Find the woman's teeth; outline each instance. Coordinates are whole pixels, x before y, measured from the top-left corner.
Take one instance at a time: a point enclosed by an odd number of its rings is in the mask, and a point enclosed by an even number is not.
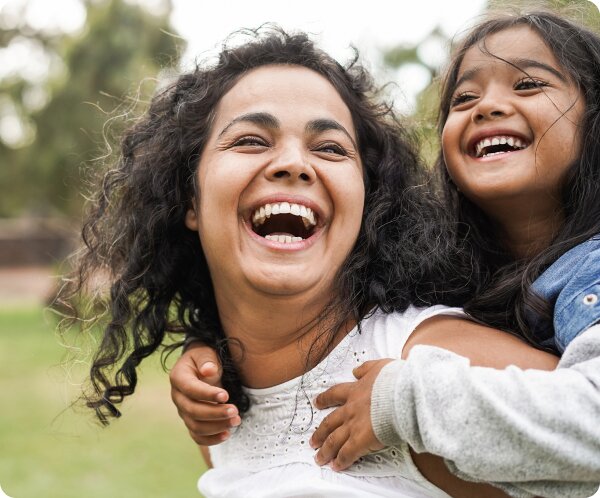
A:
[[[287,235],[266,235],[265,238],[272,241],[282,243],[287,243],[298,242],[304,240],[302,237],[298,237]]]
[[[517,137],[507,136],[495,136],[491,137],[486,137],[475,144],[475,153],[477,158],[510,152],[523,149],[527,147],[527,144]]]
[[[303,223],[305,228],[308,229],[316,225],[316,217],[312,209],[299,204],[284,202],[267,204],[256,209],[252,216],[252,222],[255,227],[258,227],[263,224],[269,218],[273,215],[284,214],[289,214],[301,217]]]

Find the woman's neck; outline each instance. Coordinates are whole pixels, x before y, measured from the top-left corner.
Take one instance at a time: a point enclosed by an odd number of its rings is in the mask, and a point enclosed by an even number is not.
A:
[[[226,336],[230,339],[230,351],[245,386],[255,388],[263,388],[273,386],[302,375],[309,368],[315,365],[319,359],[342,339],[350,329],[346,326],[340,328],[331,342],[332,336],[329,332],[335,324],[335,317],[328,315],[323,322],[323,311],[328,303],[321,299],[314,300],[301,296],[279,296],[253,295],[251,299],[245,299],[239,294],[230,298],[216,291],[220,320]]]

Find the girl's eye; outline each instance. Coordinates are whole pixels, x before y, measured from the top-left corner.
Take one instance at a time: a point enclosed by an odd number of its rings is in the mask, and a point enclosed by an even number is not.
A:
[[[452,98],[451,103],[451,107],[455,107],[472,100],[477,98],[478,97],[474,94],[470,92],[463,92],[461,93],[456,95]]]
[[[533,79],[533,78],[528,77],[520,80],[515,84],[515,90],[528,90],[537,89],[548,86],[548,83],[542,80]]]
[[[261,138],[256,136],[246,136],[239,138],[232,143],[232,147],[242,147],[246,146],[255,147],[264,147],[269,146],[267,142]]]
[[[346,150],[341,146],[337,144],[333,143],[327,143],[319,145],[315,150],[327,154],[333,154],[342,156],[346,156],[348,154]]]

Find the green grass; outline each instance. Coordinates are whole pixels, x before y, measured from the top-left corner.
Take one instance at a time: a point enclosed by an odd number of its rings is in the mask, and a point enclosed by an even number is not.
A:
[[[55,323],[51,316],[45,316],[40,308],[0,309],[0,485],[6,494],[14,498],[128,498],[199,497],[195,484],[204,467],[198,450],[190,438],[171,401],[167,374],[161,370],[157,357],[144,365],[136,393],[124,404],[122,418],[113,422],[108,428],[101,428],[95,423],[90,410],[82,407],[74,409],[69,406],[79,390],[78,384],[85,374],[86,365],[75,363],[67,358],[67,351],[54,331]]]

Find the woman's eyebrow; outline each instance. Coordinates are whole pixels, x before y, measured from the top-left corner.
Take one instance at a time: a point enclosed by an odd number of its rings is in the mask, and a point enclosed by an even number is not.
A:
[[[343,132],[350,140],[355,148],[357,148],[356,144],[354,140],[346,128],[338,122],[331,119],[318,119],[312,120],[308,122],[305,128],[307,132],[312,133],[318,133],[330,130],[337,130]]]
[[[262,127],[273,129],[277,129],[280,127],[280,123],[278,119],[271,114],[264,112],[258,112],[254,113],[250,113],[239,116],[235,118],[225,126],[218,136],[219,138],[230,128],[234,125],[241,122],[251,123],[256,124]]]

